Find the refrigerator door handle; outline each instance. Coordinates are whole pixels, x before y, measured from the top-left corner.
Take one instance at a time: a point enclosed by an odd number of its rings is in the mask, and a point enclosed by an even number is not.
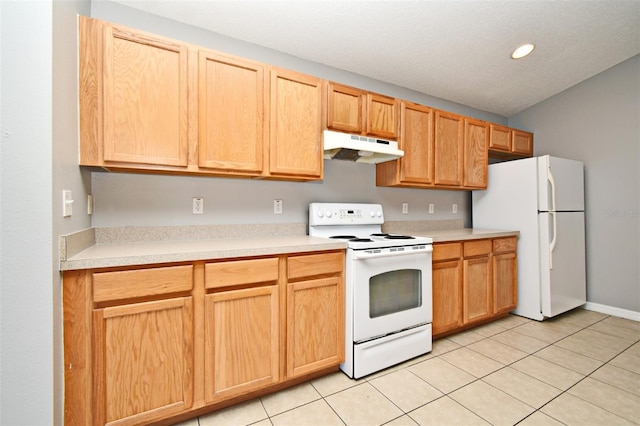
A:
[[[549,256],[549,268],[553,270],[553,251],[555,247],[557,238],[557,229],[556,206],[556,190],[555,181],[551,172],[550,168],[547,168],[547,180],[549,181],[551,189],[551,204],[550,213],[552,216],[553,222],[553,235],[552,239],[550,243]]]
[[[552,217],[552,226],[553,234],[552,239],[549,245],[549,269],[553,269],[553,252],[556,244],[557,238],[557,213],[555,212],[549,212],[549,213]]]
[[[551,190],[551,206],[550,211],[556,211],[556,188],[555,181],[551,172],[550,168],[547,168],[547,178],[550,184]]]

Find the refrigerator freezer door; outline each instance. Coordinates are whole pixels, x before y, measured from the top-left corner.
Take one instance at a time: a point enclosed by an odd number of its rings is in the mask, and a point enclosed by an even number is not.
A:
[[[552,317],[584,304],[586,300],[585,238],[584,212],[561,212],[557,213],[539,213],[540,245],[540,278],[541,306],[542,314],[546,317]],[[551,246],[555,236],[555,244],[552,251]]]
[[[554,157],[546,155],[538,158],[538,185],[539,189],[538,204],[538,210],[543,211],[584,211],[584,167],[582,162]]]

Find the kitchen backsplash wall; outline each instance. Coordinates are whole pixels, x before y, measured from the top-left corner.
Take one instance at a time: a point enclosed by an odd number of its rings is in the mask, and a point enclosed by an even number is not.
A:
[[[150,226],[222,224],[277,223],[308,223],[308,203],[313,202],[361,202],[382,204],[387,221],[463,219],[466,226],[470,226],[470,193],[465,191],[450,191],[375,187],[375,166],[337,160],[324,162],[325,172],[323,181],[306,183],[205,177],[172,176],[94,172],[92,178],[94,202],[92,227]],[[195,196],[204,198],[204,214],[196,215],[192,214],[192,200]],[[273,199],[283,200],[283,213],[277,215],[273,213]],[[409,203],[409,211],[406,215],[402,213],[402,202]],[[435,206],[434,214],[428,214],[428,206],[432,202]],[[452,204],[457,204],[458,213],[452,213]]]

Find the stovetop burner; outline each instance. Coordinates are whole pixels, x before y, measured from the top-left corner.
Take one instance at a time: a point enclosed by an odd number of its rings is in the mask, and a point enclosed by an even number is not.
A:
[[[406,239],[404,240],[410,239],[414,239],[416,238],[411,236],[405,235],[400,235],[385,233],[374,233],[370,235],[373,237],[381,237],[387,239]]]
[[[349,240],[357,238],[355,235],[334,235],[336,236],[331,236],[328,238],[337,239],[345,239]]]

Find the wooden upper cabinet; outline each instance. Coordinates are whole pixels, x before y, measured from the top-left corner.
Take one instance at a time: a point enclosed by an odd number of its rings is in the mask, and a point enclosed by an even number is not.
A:
[[[528,132],[513,129],[512,133],[512,137],[513,145],[512,152],[524,156],[533,156],[533,134]]]
[[[406,183],[415,183],[432,184],[434,176],[433,133],[434,112],[431,108],[407,102],[401,102],[401,130],[399,142],[400,149],[404,151],[404,156],[399,159],[400,171],[400,181]]]
[[[186,167],[188,151],[187,129],[188,123],[187,69],[187,47],[158,37],[105,25],[103,43],[103,96],[102,101],[104,162],[136,163]]]
[[[435,169],[434,181],[435,185],[452,186],[461,186],[463,182],[463,157],[464,117],[454,114],[438,110],[435,111],[435,119],[434,151]]]
[[[466,188],[487,188],[488,164],[488,142],[489,138],[488,125],[486,122],[465,118],[464,123],[464,162],[463,185]]]
[[[271,68],[270,105],[270,123],[269,176],[284,176],[288,178],[304,180],[321,179],[323,175],[322,111],[322,85],[320,79],[310,76],[282,69]]]
[[[198,83],[198,109],[199,113],[198,128],[198,167],[218,171],[229,171],[258,176],[263,170],[263,149],[268,137],[265,115],[266,92],[265,87],[265,70],[262,64],[225,56],[209,51],[199,50]]]
[[[363,133],[364,129],[363,122],[363,113],[364,109],[363,100],[363,92],[358,89],[329,82],[327,84],[327,127],[331,129],[353,133]]]
[[[397,160],[380,163],[376,165],[376,185],[381,186],[407,186],[420,187],[433,185],[434,169],[433,142],[433,125],[434,109],[402,100],[400,104],[400,133],[398,141],[399,149],[404,150],[404,156]]]
[[[393,98],[381,95],[370,93],[366,93],[366,131],[368,135],[389,139],[397,139],[398,114],[398,101]]]
[[[364,91],[359,89],[334,83],[329,81],[326,86],[327,97],[327,127],[336,130],[395,140],[398,135],[398,116],[399,102],[394,98]]]
[[[510,152],[512,144],[511,139],[511,129],[507,127],[494,124],[490,124],[489,129],[490,127],[489,149]]]
[[[532,133],[494,124],[490,124],[489,137],[489,153],[496,158],[512,158],[531,157],[533,154],[533,135]]]

